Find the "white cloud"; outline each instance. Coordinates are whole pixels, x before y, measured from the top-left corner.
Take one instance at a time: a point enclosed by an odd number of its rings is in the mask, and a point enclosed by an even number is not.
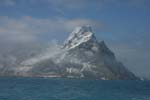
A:
[[[6,16],[1,16],[0,19],[0,41],[5,40],[3,41],[12,42],[27,42],[36,40],[39,35],[42,36],[42,34],[58,34],[58,37],[60,33],[61,34],[69,32],[76,26],[81,25],[90,25],[96,27],[102,27],[102,25],[104,25],[97,21],[85,19],[74,19],[56,18],[51,18],[43,19],[33,18],[30,16],[25,16],[21,18],[10,18]]]

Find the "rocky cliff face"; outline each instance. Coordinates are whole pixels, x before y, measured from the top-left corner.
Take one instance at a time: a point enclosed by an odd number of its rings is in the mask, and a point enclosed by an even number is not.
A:
[[[112,79],[137,79],[137,77],[123,66],[123,64],[117,61],[114,54],[106,45],[104,41],[99,42],[94,35],[90,26],[82,26],[80,27],[76,27],[73,31],[69,37],[60,48],[55,51],[59,51],[58,52],[54,52],[52,56],[48,56],[45,58],[40,56],[40,60],[36,60],[33,58],[30,60],[22,62],[19,66],[23,66],[17,68],[17,72],[15,72],[15,75],[26,76],[30,76],[51,77],[59,77],[80,78],[90,78],[107,80]]]

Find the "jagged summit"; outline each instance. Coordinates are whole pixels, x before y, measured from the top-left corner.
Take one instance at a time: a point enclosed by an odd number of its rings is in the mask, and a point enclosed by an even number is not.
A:
[[[92,29],[91,26],[87,25],[88,26],[79,26],[74,29],[67,40],[65,41],[63,49],[64,48],[69,49],[76,48],[74,47],[78,46],[83,43],[89,41],[96,42],[96,39],[93,32],[92,33]]]

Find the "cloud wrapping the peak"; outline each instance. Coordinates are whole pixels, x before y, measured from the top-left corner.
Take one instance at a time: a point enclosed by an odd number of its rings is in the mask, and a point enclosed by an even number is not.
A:
[[[25,42],[34,41],[39,38],[37,37],[40,36],[43,34],[48,34],[54,36],[52,35],[61,34],[66,34],[67,32],[71,32],[71,30],[75,27],[79,25],[90,25],[96,27],[101,27],[102,25],[103,24],[99,22],[94,20],[82,19],[74,19],[56,18],[49,18],[45,19],[33,18],[30,16],[25,16],[17,19],[15,18],[10,18],[6,16],[1,16],[0,19],[0,38],[1,42],[17,42]]]

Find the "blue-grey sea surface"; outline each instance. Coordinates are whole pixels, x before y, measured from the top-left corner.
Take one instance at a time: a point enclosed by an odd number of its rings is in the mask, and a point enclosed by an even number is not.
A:
[[[0,100],[150,100],[150,81],[126,81],[112,80],[108,81],[96,80],[73,79],[57,78],[27,78],[1,77],[0,80]]]

